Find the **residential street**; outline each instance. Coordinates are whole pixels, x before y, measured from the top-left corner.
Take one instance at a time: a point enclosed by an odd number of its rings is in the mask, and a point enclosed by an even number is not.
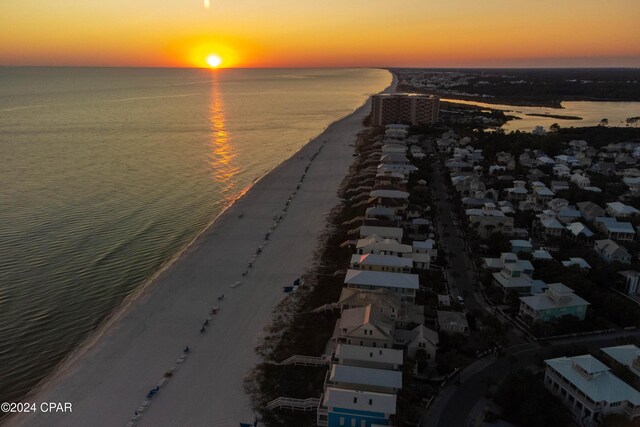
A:
[[[470,425],[471,421],[470,416],[476,416],[479,411],[473,409],[485,395],[489,386],[500,382],[512,371],[526,367],[541,368],[537,363],[545,357],[556,357],[553,353],[560,346],[581,344],[594,349],[616,344],[616,338],[640,335],[640,331],[623,331],[602,335],[593,335],[556,340],[549,342],[530,342],[516,327],[511,327],[508,332],[508,347],[502,357],[491,355],[476,361],[461,371],[458,378],[460,382],[452,381],[441,391],[425,415],[423,425],[428,426],[461,426]],[[493,307],[487,303],[479,289],[474,288],[475,274],[470,253],[463,234],[458,224],[457,211],[454,205],[448,197],[448,184],[441,164],[434,157],[431,184],[437,208],[436,213],[440,247],[446,251],[448,264],[444,269],[451,297],[463,296],[466,308],[470,311],[479,309],[494,313]],[[431,146],[425,151],[437,155]]]

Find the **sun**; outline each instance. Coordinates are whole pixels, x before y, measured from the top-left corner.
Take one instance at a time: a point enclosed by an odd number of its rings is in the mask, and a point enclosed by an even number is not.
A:
[[[208,56],[207,55],[206,61],[210,68],[216,68],[219,67],[222,63],[222,59],[217,55],[213,54]]]

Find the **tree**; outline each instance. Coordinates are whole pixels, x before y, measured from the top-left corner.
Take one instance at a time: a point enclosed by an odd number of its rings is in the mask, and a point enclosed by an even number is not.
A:
[[[608,126],[609,124],[609,122],[607,118],[603,118],[603,120],[602,118],[599,124],[599,126]]]
[[[557,123],[553,123],[549,128],[550,131],[553,132],[559,132],[561,129],[560,125]]]
[[[530,370],[518,370],[509,375],[499,387],[495,396],[496,402],[504,408],[503,416],[508,421],[516,425],[527,427],[556,427],[570,425],[571,417],[567,410],[557,401]]]

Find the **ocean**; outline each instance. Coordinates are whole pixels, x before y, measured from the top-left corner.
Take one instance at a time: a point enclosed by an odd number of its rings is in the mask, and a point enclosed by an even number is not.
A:
[[[0,401],[15,401],[25,394],[81,343],[117,306],[187,245],[250,184],[289,157],[332,122],[352,112],[370,96],[389,85],[392,77],[387,71],[371,69],[231,69],[35,68],[0,68],[0,367]]]

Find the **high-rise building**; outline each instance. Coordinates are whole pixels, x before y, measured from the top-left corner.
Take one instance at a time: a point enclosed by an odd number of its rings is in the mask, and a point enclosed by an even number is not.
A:
[[[393,93],[391,94],[376,94],[372,98],[373,125],[380,126],[396,123],[409,124],[415,126],[437,123],[439,114],[439,97],[432,95],[408,93]]]

